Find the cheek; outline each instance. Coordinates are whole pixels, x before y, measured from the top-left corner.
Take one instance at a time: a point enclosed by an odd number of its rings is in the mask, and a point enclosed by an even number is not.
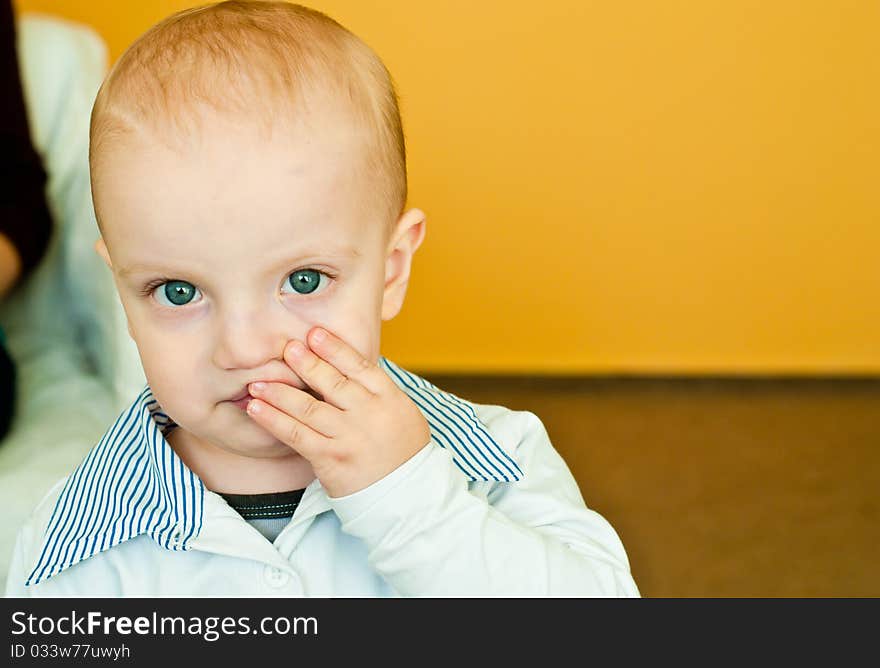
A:
[[[154,339],[144,342],[140,349],[140,353],[146,380],[160,406],[177,424],[191,431],[197,431],[205,424],[205,420],[210,418],[213,398],[200,379],[209,377],[189,348],[176,340],[172,345],[163,339],[159,340]]]
[[[377,313],[361,311],[354,316],[350,325],[350,336],[346,341],[364,357],[374,363],[378,360],[381,319]]]
[[[377,313],[370,313],[368,317],[363,319],[359,326],[359,331],[362,332],[362,344],[357,346],[358,351],[368,360],[373,363],[377,363],[380,350],[381,316]]]
[[[197,371],[200,357],[203,353],[190,338],[155,327],[143,327],[134,321],[132,325],[132,335],[137,347],[146,378],[158,399],[158,393],[176,395],[176,387],[182,391],[192,385],[194,379],[199,377]]]
[[[372,308],[373,304],[362,302],[352,302],[346,307],[329,309],[325,317],[315,319],[311,326],[321,325],[339,337],[370,361],[376,362],[378,358],[380,328],[381,320],[378,309]]]

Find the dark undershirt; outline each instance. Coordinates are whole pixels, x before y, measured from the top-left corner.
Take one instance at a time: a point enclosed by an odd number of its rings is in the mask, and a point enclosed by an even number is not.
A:
[[[234,510],[266,539],[273,543],[289,523],[304,493],[305,489],[261,494],[220,494],[230,506]]]
[[[220,493],[230,506],[246,520],[261,519],[275,519],[287,517],[292,517],[306,489],[299,489],[290,491],[258,494],[230,494]]]

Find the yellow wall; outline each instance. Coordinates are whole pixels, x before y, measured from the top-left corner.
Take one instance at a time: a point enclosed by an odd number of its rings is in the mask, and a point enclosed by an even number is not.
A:
[[[416,258],[408,302],[398,318],[385,326],[383,353],[414,370],[587,373],[879,373],[880,365],[880,6],[875,0],[706,0],[585,3],[581,0],[509,1],[315,0],[312,4],[362,36],[382,56],[399,85],[409,150],[410,202],[428,213],[428,235]],[[108,42],[112,59],[155,20],[193,3],[18,0],[18,9],[49,12],[93,25]]]

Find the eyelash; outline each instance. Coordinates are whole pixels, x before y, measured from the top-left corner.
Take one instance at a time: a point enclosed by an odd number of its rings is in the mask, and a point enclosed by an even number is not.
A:
[[[155,289],[164,284],[169,282],[183,280],[167,277],[159,277],[148,282],[141,290],[141,296],[149,298]],[[292,271],[287,274],[286,281],[293,274],[299,271],[304,271],[309,270],[314,271],[332,280],[336,280],[337,274],[333,273],[313,267],[304,267]],[[307,297],[309,294],[300,296]],[[163,303],[159,305],[165,306]]]

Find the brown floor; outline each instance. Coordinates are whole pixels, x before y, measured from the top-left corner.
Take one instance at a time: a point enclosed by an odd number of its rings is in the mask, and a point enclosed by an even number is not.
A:
[[[880,379],[584,379],[472,378],[423,374],[439,387],[475,402],[505,405],[511,409],[532,411],[542,419],[553,442],[571,468],[588,505],[604,515],[618,531],[630,557],[633,574],[644,596],[659,597],[851,597],[880,597]]]

